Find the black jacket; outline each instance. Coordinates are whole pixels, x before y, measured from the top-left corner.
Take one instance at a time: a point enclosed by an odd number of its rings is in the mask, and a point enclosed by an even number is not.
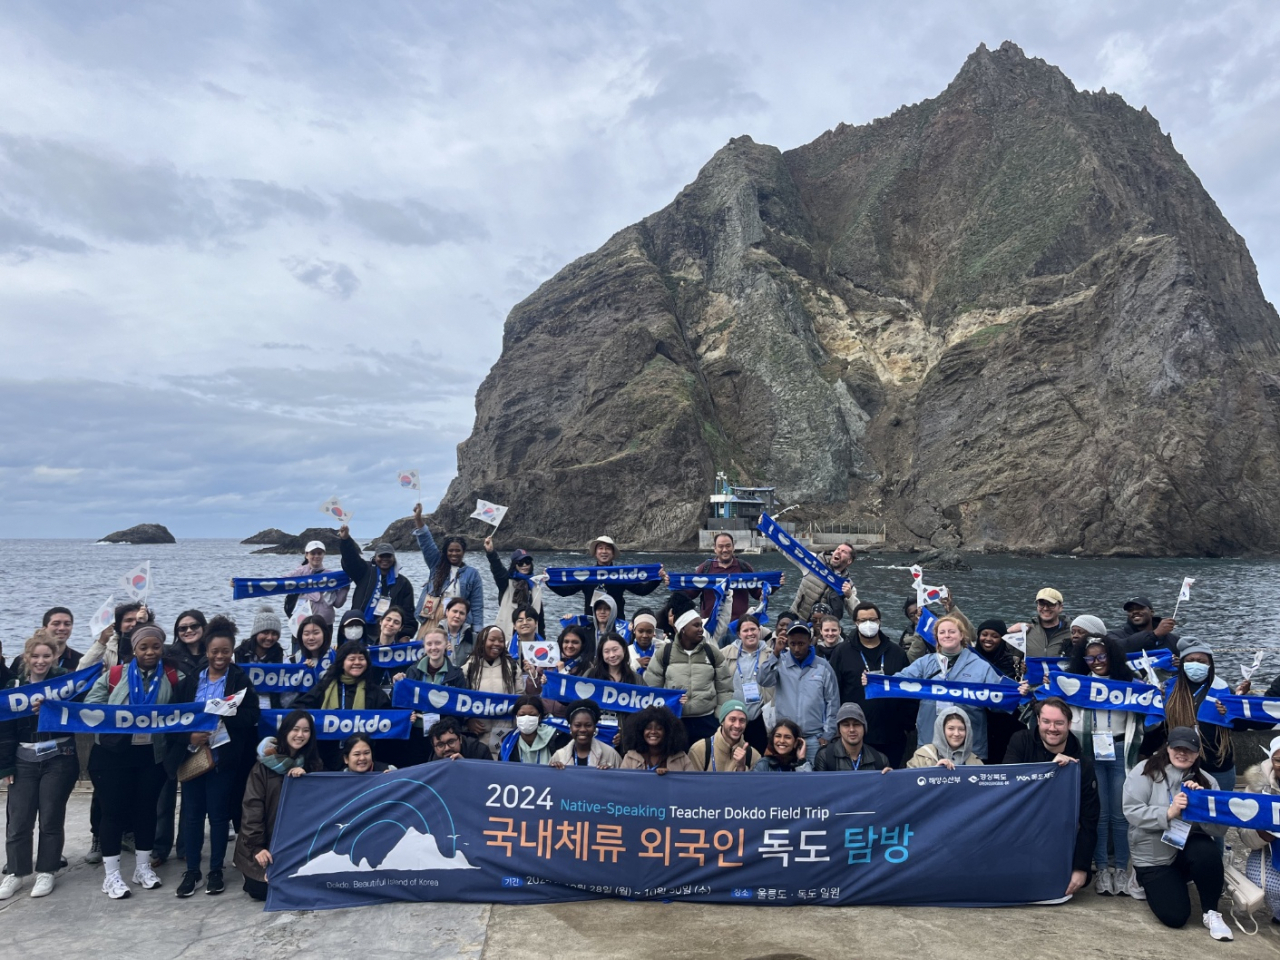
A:
[[[416,633],[418,624],[415,618],[414,591],[410,578],[399,567],[398,562],[389,573],[395,574],[395,582],[388,587],[386,583],[387,576],[375,565],[364,559],[360,548],[353,538],[348,537],[339,540],[342,570],[351,578],[353,589],[350,609],[363,616],[379,580],[383,582],[382,596],[390,599],[390,604],[404,611],[405,619],[401,633],[411,637]]]
[[[1116,641],[1126,654],[1139,652],[1145,649],[1151,653],[1166,648],[1176,653],[1179,636],[1174,632],[1163,637],[1157,636],[1153,629],[1162,622],[1163,618],[1153,616],[1151,628],[1139,630],[1127,621],[1122,628],[1108,632],[1107,637]]]
[[[192,656],[186,644],[181,642],[175,642],[165,646],[164,651],[164,657],[175,664],[180,674],[185,676],[197,673],[202,669],[205,663],[204,655],[197,657]]]
[[[498,593],[499,603],[511,584],[510,569],[502,565],[496,551],[488,551],[486,554],[493,579]],[[538,633],[545,637],[545,621],[543,609],[538,609],[537,614]]]
[[[337,677],[319,681],[312,689],[301,695],[294,701],[293,707],[299,709],[323,709],[325,694],[330,685],[341,680]],[[370,678],[364,682],[365,694],[365,710],[389,709],[392,705],[390,698],[377,684],[376,679]],[[350,702],[349,698],[352,694],[344,693],[340,703],[345,704]],[[354,709],[344,705],[337,709]]]
[[[561,731],[557,731],[552,737],[548,744],[546,749],[553,754],[572,741],[570,735]],[[511,762],[522,762],[518,744],[516,744],[507,759]]]
[[[904,670],[909,663],[906,653],[881,631],[878,647],[869,649],[862,645],[860,635],[837,645],[828,662],[836,674],[842,703],[856,703],[862,706],[867,717],[866,741],[886,753],[891,759],[890,765],[901,766],[908,736],[914,737],[918,710],[918,702],[899,698],[866,699],[862,678],[863,671],[871,671],[892,675]]]
[[[68,672],[75,672],[79,667],[83,654],[67,646],[58,661],[58,665]]]
[[[219,767],[231,770],[239,770],[248,766],[254,757],[258,740],[257,731],[260,713],[257,695],[246,673],[233,662],[228,668],[223,697],[229,697],[243,690],[248,691],[235,716],[222,718],[231,741],[220,749]],[[165,770],[171,778],[176,776],[177,769],[189,754],[189,737],[184,735],[166,737]],[[199,669],[182,676],[175,690],[172,703],[191,703],[196,701],[199,682]]]
[[[460,668],[446,659],[444,665],[446,673],[438,685],[463,688],[467,688],[465,676]],[[437,682],[427,676],[426,658],[424,657],[405,671],[406,679],[422,682]]]
[[[462,735],[461,755],[463,759],[478,760],[493,760],[492,754],[487,746],[469,735]],[[441,759],[435,755],[430,739],[427,737],[428,753],[423,762],[429,762]]]
[[[1091,871],[1100,815],[1100,804],[1092,756],[1084,756],[1079,741],[1073,733],[1068,733],[1065,754],[1080,762],[1080,796],[1079,816],[1072,868],[1081,871]],[[1011,739],[1003,763],[1010,764],[1053,762],[1056,756],[1044,746],[1037,730],[1026,729],[1016,732]]]
[[[812,763],[813,771],[831,771],[850,772],[854,771],[853,761],[849,758],[841,740],[837,739],[819,749]],[[858,772],[881,772],[884,768],[893,766],[886,756],[864,741],[861,751]]]

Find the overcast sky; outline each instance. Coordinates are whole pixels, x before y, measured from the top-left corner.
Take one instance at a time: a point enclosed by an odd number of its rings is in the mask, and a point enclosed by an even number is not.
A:
[[[95,536],[141,521],[160,521],[182,536],[243,536],[270,525],[293,531],[325,522],[317,506],[330,495],[343,496],[360,535],[373,535],[412,504],[394,480],[399,468],[420,469],[427,507],[437,502],[455,471],[455,446],[470,432],[475,388],[499,354],[505,313],[559,268],[669,201],[728,138],[743,134],[787,150],[842,122],[860,124],[941,92],[976,45],[1008,40],[1062,68],[1080,89],[1106,88],[1153,112],[1251,249],[1269,299],[1280,291],[1280,18],[1275,2],[957,2],[495,3],[9,3],[0,8],[0,311],[6,360],[1,376],[0,537]]]

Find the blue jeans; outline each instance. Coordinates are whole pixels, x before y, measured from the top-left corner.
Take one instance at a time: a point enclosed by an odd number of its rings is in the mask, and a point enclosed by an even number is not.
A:
[[[1097,840],[1094,852],[1095,866],[1100,870],[1108,865],[1108,839],[1114,848],[1116,869],[1120,872],[1127,871],[1130,859],[1128,836],[1128,824],[1122,809],[1122,796],[1126,773],[1123,759],[1119,758],[1112,760],[1095,760],[1094,764],[1100,803]],[[1117,744],[1117,754],[1122,750],[1122,744]]]
[[[229,765],[221,765],[213,770],[182,784],[182,833],[188,871],[199,873],[203,846],[205,821],[207,816],[210,827],[210,851],[209,872],[222,872],[228,840],[228,827],[231,817],[234,788],[237,781],[237,771]]]

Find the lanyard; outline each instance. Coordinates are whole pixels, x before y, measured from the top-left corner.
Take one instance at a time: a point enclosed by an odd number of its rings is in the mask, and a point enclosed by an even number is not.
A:
[[[875,672],[866,659],[862,643],[859,640],[858,644],[859,654],[863,662],[866,672],[871,673]],[[880,667],[883,667],[883,650],[881,650]]]
[[[750,676],[755,677],[758,673],[761,655],[763,652],[763,647],[758,647],[756,653],[752,672]],[[740,680],[743,676],[741,666],[743,658],[740,656],[736,659],[735,670]]]

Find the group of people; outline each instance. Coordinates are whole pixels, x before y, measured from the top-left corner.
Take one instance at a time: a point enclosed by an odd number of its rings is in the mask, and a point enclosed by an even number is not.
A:
[[[417,509],[414,534],[431,573],[418,601],[389,544],[376,544],[370,562],[342,527],[341,564],[351,587],[303,595],[311,610],[290,632],[271,608],[259,609],[244,637],[232,619],[187,609],[177,617],[169,637],[140,602],[118,606],[113,622],[82,656],[67,645],[75,617],[66,607],[53,607],[9,667],[0,662],[0,682],[15,686],[40,683],[101,661],[105,668],[84,699],[94,704],[167,704],[244,696],[214,733],[53,735],[38,732],[38,713],[0,724],[0,777],[8,777],[7,859],[0,900],[14,896],[33,872],[32,897],[49,895],[63,861],[63,828],[68,797],[84,763],[93,785],[90,861],[104,863],[103,893],[115,900],[163,885],[156,869],[175,847],[187,866],[175,893],[222,893],[228,842],[247,894],[264,899],[282,778],[326,770],[366,775],[418,763],[470,759],[656,772],[886,772],[898,768],[1048,762],[1080,764],[1081,790],[1068,897],[1092,882],[1097,893],[1144,899],[1163,924],[1182,927],[1191,915],[1188,880],[1198,889],[1203,922],[1216,940],[1232,936],[1218,909],[1224,881],[1220,830],[1180,819],[1188,789],[1234,789],[1236,760],[1229,724],[1205,724],[1196,717],[1207,696],[1230,689],[1216,672],[1212,650],[1137,596],[1124,603],[1124,624],[1112,631],[1093,613],[1066,620],[1062,594],[1047,587],[1036,596],[1034,617],[1011,627],[997,617],[973,623],[949,596],[934,610],[931,631],[916,631],[921,612],[914,598],[903,605],[906,627],[894,640],[878,603],[859,599],[848,576],[855,551],[844,544],[823,558],[844,588],[806,571],[785,612],[759,610],[759,589],[669,591],[664,602],[626,613],[627,594],[643,599],[668,580],[551,585],[536,575],[533,555],[517,549],[504,566],[489,539],[483,542],[499,600],[493,619],[486,619],[481,574],[465,562],[466,541],[449,536],[438,546]],[[320,740],[311,709],[389,710],[394,683],[407,679],[518,697],[508,719],[415,715],[408,740]],[[547,633],[543,587],[565,596],[583,593],[583,614],[558,631],[559,673],[680,692],[680,717],[662,705],[614,716],[589,699],[566,704],[541,696],[546,671],[511,652]],[[1026,668],[1026,657],[1059,657],[1068,673],[1133,681],[1128,652],[1172,650],[1174,668],[1164,677],[1165,719],[1156,723],[1139,713],[1074,707],[1046,693]],[[1035,698],[1019,713],[927,700],[868,698],[865,685],[876,675],[1008,684]],[[257,692],[244,667],[289,661],[314,667],[317,681],[304,693]],[[1270,863],[1271,834],[1250,832],[1248,872],[1265,887],[1272,914],[1280,919],[1280,877]],[[1266,762],[1250,769],[1241,782],[1251,792],[1280,794],[1279,737]],[[699,573],[752,573],[725,532]],[[378,666],[374,647],[420,640],[422,656],[405,668]],[[617,544],[603,536],[588,545],[592,566],[617,565]],[[312,542],[296,575],[326,572],[324,545]],[[273,737],[257,737],[261,709],[288,710]],[[135,853],[130,886],[121,863],[126,841]],[[1026,655],[1005,638],[1020,631],[1026,638]],[[208,872],[201,872],[206,826],[209,838]]]

